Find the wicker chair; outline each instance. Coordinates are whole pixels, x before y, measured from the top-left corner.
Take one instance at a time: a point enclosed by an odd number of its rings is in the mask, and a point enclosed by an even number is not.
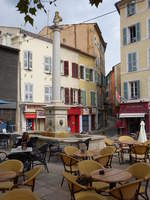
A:
[[[79,200],[82,196],[83,195],[87,195],[87,196],[92,194],[96,194],[96,192],[90,188],[86,186],[82,185],[77,182],[77,176],[73,176],[72,174],[65,172],[63,172],[63,176],[66,180],[68,184],[69,189],[71,194],[71,199],[74,200]]]
[[[100,155],[94,158],[94,160],[101,164],[103,167],[108,167],[109,166],[109,162],[111,158],[112,155],[111,154],[108,154],[104,155]]]
[[[150,178],[150,165],[147,163],[142,162],[138,163],[134,163],[133,165],[129,166],[129,168],[127,170],[137,179],[143,179],[143,182],[145,182],[145,186],[142,186],[142,184],[139,191],[139,195],[143,197],[143,198],[148,200],[149,199],[148,196],[148,185]]]
[[[77,147],[73,146],[65,146],[64,149],[64,153],[68,155],[73,156],[73,155],[76,151],[80,151],[79,150]]]
[[[131,157],[133,161],[133,158],[135,162],[139,161],[143,161],[146,162],[146,160],[148,157],[148,146],[147,146],[143,144],[134,144],[131,149]]]
[[[96,170],[104,168],[102,165],[97,162],[93,160],[82,160],[84,161],[80,161],[78,164],[79,170],[80,175],[84,175],[88,177],[90,177],[92,172]],[[98,181],[97,182],[93,181],[92,180],[92,184],[91,182],[93,189],[94,187],[97,191],[104,190],[110,186],[106,183]]]
[[[108,146],[104,147],[104,148],[100,150],[100,155],[102,156],[106,155],[110,158],[109,159],[107,163],[107,167],[111,167],[113,155],[116,151],[116,148],[113,146]]]
[[[17,189],[10,191],[6,193],[0,197],[0,200],[40,200],[34,193],[27,189]]]
[[[62,161],[64,167],[64,171],[72,174],[78,174],[78,164],[77,166],[78,160],[66,154],[62,153],[60,153],[60,157]],[[64,176],[62,179],[61,185],[62,187],[64,180]]]

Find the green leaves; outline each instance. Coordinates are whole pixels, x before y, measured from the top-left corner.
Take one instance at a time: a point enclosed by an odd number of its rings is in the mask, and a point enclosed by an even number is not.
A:
[[[18,9],[18,10],[21,14],[25,14],[24,21],[25,19],[25,23],[29,23],[33,26],[34,21],[33,16],[36,16],[36,14],[38,10],[42,10],[43,9],[46,14],[46,10],[41,0],[18,0],[18,2],[16,6]],[[51,4],[55,2],[56,0],[51,1],[49,0],[50,5]]]
[[[97,8],[101,2],[102,3],[103,0],[89,0],[91,5],[93,6],[94,4]]]

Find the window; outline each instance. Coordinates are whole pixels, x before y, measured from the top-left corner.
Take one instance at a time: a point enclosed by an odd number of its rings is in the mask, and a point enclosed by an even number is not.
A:
[[[86,91],[82,90],[81,91],[81,103],[84,107],[86,104]]]
[[[66,61],[61,60],[61,75],[68,76],[69,74],[69,63],[70,62]]]
[[[78,102],[78,89],[73,89],[73,104],[77,104]]]
[[[140,30],[140,23],[138,23],[136,24],[131,26],[127,28],[123,28],[123,45],[127,45],[127,43],[133,43],[139,41],[140,41],[141,37]]]
[[[137,70],[137,56],[136,52],[132,53],[129,53],[128,56],[128,72],[138,71]]]
[[[25,101],[27,101],[32,102],[33,100],[33,85],[30,83],[26,83],[25,86]]]
[[[45,86],[45,102],[50,102],[52,99],[52,87],[49,86]]]
[[[69,88],[65,88],[64,91],[65,89],[65,104],[69,104]]]
[[[128,28],[129,36],[129,43],[133,43],[140,40],[140,25],[138,22],[137,24],[132,26]]]
[[[128,4],[127,5],[127,16],[131,16],[135,14],[136,8],[135,0],[133,0]]]
[[[74,78],[78,78],[78,64],[74,63],[72,63],[72,77]]]
[[[93,69],[89,69],[89,80],[92,81],[93,81],[93,76],[94,72],[93,74]]]
[[[91,98],[91,106],[96,106],[96,93],[92,91],[90,92]]]
[[[24,51],[24,69],[31,70],[32,70],[32,52],[30,51]]]
[[[124,97],[126,100],[131,99],[131,100],[134,99],[139,99],[140,97],[140,82],[138,79],[137,81],[125,82],[124,83]]]
[[[46,57],[45,55],[44,60],[44,69],[45,73],[51,73],[52,69],[51,62],[51,57]]]
[[[138,99],[139,97],[139,81],[131,81],[133,82],[129,82],[130,95],[130,99]]]
[[[85,70],[84,66],[80,65],[80,79],[84,79],[85,75]]]

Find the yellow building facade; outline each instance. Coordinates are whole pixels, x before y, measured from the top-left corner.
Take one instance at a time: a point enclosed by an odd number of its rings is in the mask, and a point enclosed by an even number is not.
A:
[[[121,94],[123,103],[120,108],[120,118],[122,121],[123,133],[138,132],[139,130],[139,125],[141,120],[144,120],[146,124],[146,131],[150,132],[149,106],[150,98],[150,0],[138,0],[134,1],[128,0],[122,0],[117,2],[116,6],[120,15],[120,25],[121,47]]]

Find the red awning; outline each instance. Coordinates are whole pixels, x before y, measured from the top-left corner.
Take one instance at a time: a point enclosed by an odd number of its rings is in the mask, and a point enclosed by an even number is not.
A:
[[[26,113],[25,112],[24,117],[30,119],[35,119],[36,117],[36,113]]]
[[[147,107],[147,103],[124,103],[126,104],[121,104],[120,107],[119,114],[126,113],[126,114],[129,113],[145,113],[145,115],[148,111]]]
[[[81,115],[81,110],[83,109],[79,108],[70,108],[68,111],[68,115]]]

